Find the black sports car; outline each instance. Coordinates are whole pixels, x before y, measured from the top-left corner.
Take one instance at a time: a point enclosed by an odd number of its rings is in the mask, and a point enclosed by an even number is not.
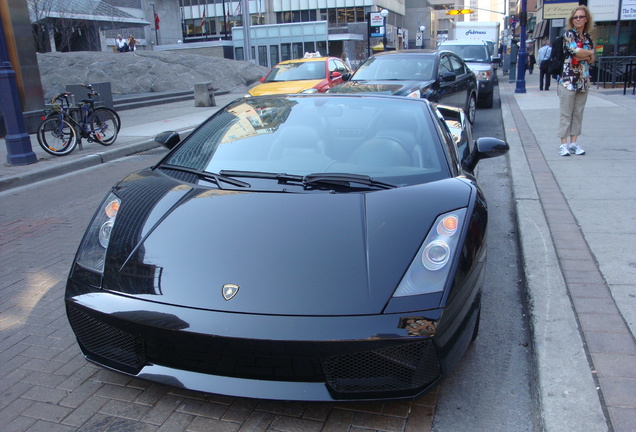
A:
[[[456,107],[464,110],[471,124],[475,122],[477,94],[477,80],[475,74],[457,54],[448,51],[424,50],[385,51],[375,55],[366,60],[349,80],[343,84],[331,88],[328,93],[356,93],[367,92],[417,98],[425,98],[432,102]]]
[[[311,95],[266,96],[238,99],[216,113],[181,142],[176,132],[161,133],[156,139],[171,150],[157,165],[128,176],[112,188],[98,209],[83,238],[69,275],[65,297],[68,318],[84,355],[92,362],[136,377],[190,389],[236,396],[289,400],[354,400],[414,397],[428,390],[452,369],[477,333],[486,249],[487,207],[472,172],[477,160],[507,153],[507,143],[490,137],[468,144],[473,149],[460,161],[454,138],[441,113],[426,100],[372,95]],[[462,125],[460,111],[450,110],[452,126]]]

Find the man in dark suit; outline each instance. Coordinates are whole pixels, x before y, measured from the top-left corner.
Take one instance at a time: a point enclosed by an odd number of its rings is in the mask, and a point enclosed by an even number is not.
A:
[[[538,50],[538,61],[540,69],[540,81],[539,83],[540,91],[544,91],[544,78],[545,80],[545,91],[549,90],[551,80],[551,76],[549,73],[550,58],[552,50],[549,39],[545,38],[543,46]]]

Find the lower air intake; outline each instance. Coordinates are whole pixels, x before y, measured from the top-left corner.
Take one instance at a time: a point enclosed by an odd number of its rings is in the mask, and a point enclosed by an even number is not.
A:
[[[67,316],[80,345],[87,356],[108,366],[134,374],[138,372],[145,363],[144,351],[142,342],[131,335],[107,324],[73,307],[67,307]]]
[[[326,358],[323,365],[328,386],[336,393],[344,397],[348,394],[353,397],[367,393],[384,392],[394,392],[406,395],[410,393],[414,394],[431,384],[440,376],[441,371],[433,345],[431,341],[415,342],[386,348]]]

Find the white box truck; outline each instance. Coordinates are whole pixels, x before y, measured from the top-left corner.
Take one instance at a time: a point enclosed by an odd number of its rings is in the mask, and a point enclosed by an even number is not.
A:
[[[449,40],[456,40],[475,39],[487,41],[491,58],[495,58],[498,59],[493,66],[496,70],[499,66],[500,59],[499,50],[501,36],[500,31],[500,22],[472,21],[464,21],[462,22],[457,22],[452,24]]]
[[[489,40],[494,42],[498,45],[500,38],[500,22],[463,21],[465,22],[461,22],[453,23],[452,28],[452,35],[450,35],[449,39],[472,39]]]

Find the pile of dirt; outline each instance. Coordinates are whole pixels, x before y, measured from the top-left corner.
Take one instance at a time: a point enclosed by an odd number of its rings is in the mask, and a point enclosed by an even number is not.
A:
[[[49,100],[56,94],[66,90],[66,85],[105,82],[110,82],[112,94],[131,94],[193,90],[195,83],[210,82],[213,87],[221,91],[243,91],[267,73],[268,69],[246,61],[240,61],[195,54],[170,51],[138,51],[133,53],[91,52],[47,53],[37,55],[45,99]]]

